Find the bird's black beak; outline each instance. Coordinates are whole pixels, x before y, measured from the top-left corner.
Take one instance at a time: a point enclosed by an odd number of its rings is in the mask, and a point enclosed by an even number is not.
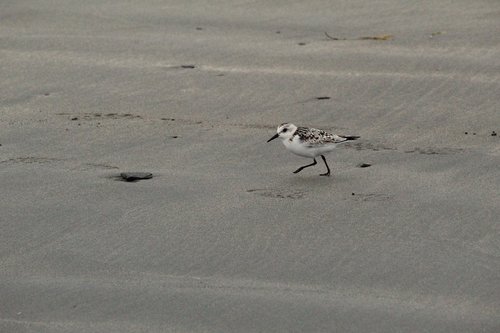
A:
[[[279,137],[279,134],[275,134],[274,136],[270,138],[267,142],[269,142]]]

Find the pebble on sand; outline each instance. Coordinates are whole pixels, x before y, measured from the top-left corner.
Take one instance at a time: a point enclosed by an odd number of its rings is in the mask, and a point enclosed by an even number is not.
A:
[[[129,182],[134,182],[140,180],[146,179],[150,179],[153,177],[152,173],[146,172],[124,172],[119,175],[126,181]]]

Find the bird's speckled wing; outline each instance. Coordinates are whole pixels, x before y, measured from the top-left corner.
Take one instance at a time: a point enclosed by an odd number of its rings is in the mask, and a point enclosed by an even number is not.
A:
[[[298,127],[294,134],[299,136],[300,140],[305,144],[312,147],[325,145],[332,144],[336,144],[341,143],[348,140],[346,138],[317,129],[314,128]]]

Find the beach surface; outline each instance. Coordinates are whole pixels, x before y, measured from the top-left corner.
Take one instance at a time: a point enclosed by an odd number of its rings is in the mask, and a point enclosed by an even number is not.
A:
[[[38,1],[29,0],[0,2],[0,333],[128,332],[500,332],[500,135],[500,1],[480,1],[208,1]],[[325,129],[338,134],[362,136],[326,156],[333,176],[319,177],[325,170],[322,162],[295,175],[291,172],[312,161],[288,153],[279,141],[266,142],[283,122]],[[154,178],[133,182],[121,181],[122,172],[151,172]]]

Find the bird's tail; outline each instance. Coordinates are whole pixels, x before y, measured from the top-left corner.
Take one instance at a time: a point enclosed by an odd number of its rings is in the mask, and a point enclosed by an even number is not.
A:
[[[359,139],[361,137],[359,136],[346,136],[342,135],[341,137],[346,139],[346,141],[350,141]]]

